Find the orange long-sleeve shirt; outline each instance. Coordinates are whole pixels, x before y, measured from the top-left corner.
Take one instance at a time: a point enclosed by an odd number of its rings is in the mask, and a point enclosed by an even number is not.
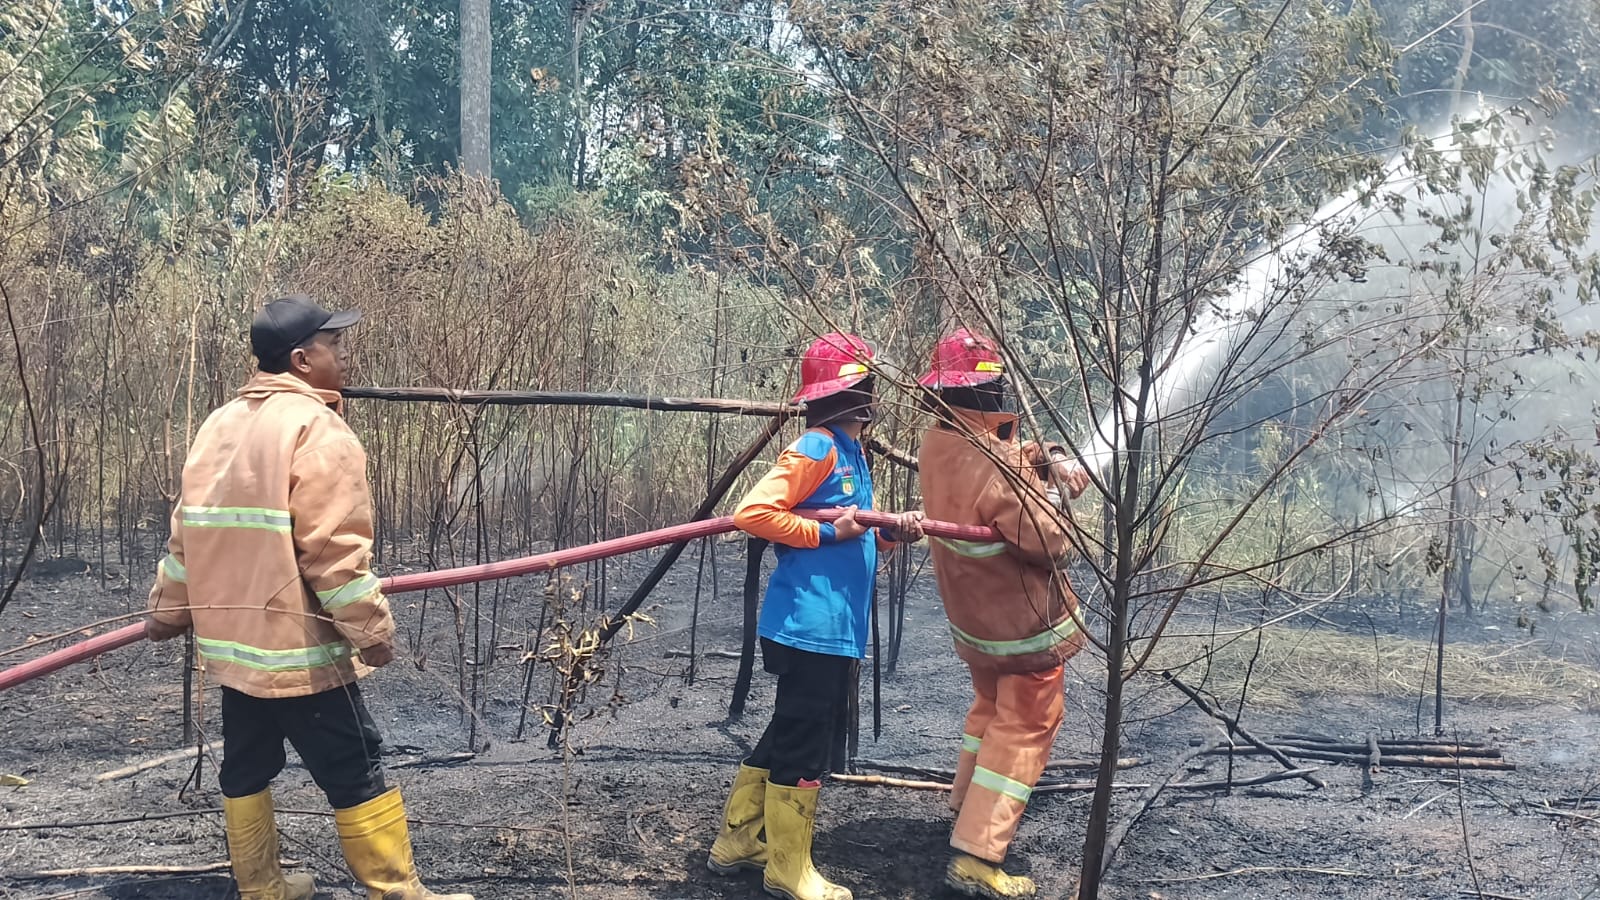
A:
[[[734,513],[734,524],[747,534],[792,547],[810,549],[835,540],[835,529],[831,523],[820,523],[792,512],[822,486],[837,465],[837,452],[830,444],[824,456],[816,459],[802,450],[803,438],[784,450],[767,474],[745,495]],[[879,550],[893,550],[894,543],[884,537],[880,529],[876,535]],[[825,434],[826,429],[812,429]]]

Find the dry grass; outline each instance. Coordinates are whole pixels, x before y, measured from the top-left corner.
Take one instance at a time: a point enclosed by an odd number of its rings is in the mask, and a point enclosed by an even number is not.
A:
[[[1433,684],[1434,647],[1427,642],[1400,637],[1347,634],[1274,625],[1262,631],[1261,652],[1250,678],[1249,703],[1260,707],[1290,708],[1314,697],[1330,695],[1365,695],[1389,698],[1414,698]],[[1538,641],[1490,644],[1452,643],[1446,646],[1444,687],[1447,699],[1495,705],[1556,704],[1586,711],[1600,709],[1600,669],[1547,655]],[[1203,637],[1174,637],[1163,641],[1152,658],[1152,667],[1186,671],[1191,684],[1205,676],[1207,688],[1222,696],[1238,697],[1256,647],[1255,635],[1216,640]]]

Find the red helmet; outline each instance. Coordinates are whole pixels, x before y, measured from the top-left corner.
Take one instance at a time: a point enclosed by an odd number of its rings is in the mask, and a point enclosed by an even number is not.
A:
[[[1004,374],[1004,364],[996,346],[990,339],[974,333],[965,328],[960,328],[940,340],[933,353],[932,368],[918,380],[920,385],[935,389],[972,386],[995,380]]]
[[[874,352],[863,339],[854,335],[835,332],[821,336],[809,346],[802,357],[800,389],[791,402],[797,403],[815,400],[847,389],[866,379],[870,373],[868,364],[874,359]]]

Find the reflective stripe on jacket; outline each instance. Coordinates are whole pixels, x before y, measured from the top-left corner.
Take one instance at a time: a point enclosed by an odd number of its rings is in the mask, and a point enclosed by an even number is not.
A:
[[[1017,443],[1015,415],[958,411],[951,426],[934,426],[925,433],[919,455],[919,476],[927,518],[961,524],[991,526],[1004,538],[990,543],[933,538],[929,548],[956,651],[968,664],[1011,673],[1044,671],[1060,664],[1079,650],[1085,641],[1072,616],[1078,604],[1061,570],[1071,549],[1067,521],[1047,500],[1047,482],[1029,463],[1032,450]]]
[[[172,625],[193,625],[198,650],[213,681],[259,698],[309,695],[348,684],[367,672],[355,650],[393,640],[394,624],[377,578],[370,570],[372,519],[364,450],[338,411],[339,394],[315,389],[291,375],[256,374],[235,399],[212,413],[196,434],[183,469],[181,495],[172,517],[168,556],[160,562],[148,605],[155,618]]]

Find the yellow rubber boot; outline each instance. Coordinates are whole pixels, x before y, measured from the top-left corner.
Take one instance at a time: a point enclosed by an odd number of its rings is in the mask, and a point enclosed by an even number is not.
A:
[[[818,786],[785,787],[769,781],[766,786],[764,815],[766,825],[768,857],[762,884],[768,894],[793,900],[852,900],[851,890],[825,880],[813,865],[811,854]]]
[[[415,869],[403,802],[397,787],[354,808],[335,810],[336,827],[347,863],[359,881],[367,887],[369,900],[474,900],[471,894],[436,894],[424,887]]]
[[[242,900],[306,900],[314,894],[314,882],[309,874],[284,875],[280,868],[278,834],[276,829],[271,789],[241,798],[223,798],[227,844],[232,868]]]
[[[968,896],[988,898],[992,900],[1028,900],[1036,896],[1036,885],[1028,877],[1008,875],[996,865],[967,854],[958,854],[951,861],[947,869],[946,884],[953,889]]]
[[[722,829],[711,848],[708,859],[708,869],[717,874],[730,875],[742,870],[760,870],[765,868],[768,858],[767,847],[761,836],[764,823],[764,807],[769,770],[741,765],[725,805]]]

